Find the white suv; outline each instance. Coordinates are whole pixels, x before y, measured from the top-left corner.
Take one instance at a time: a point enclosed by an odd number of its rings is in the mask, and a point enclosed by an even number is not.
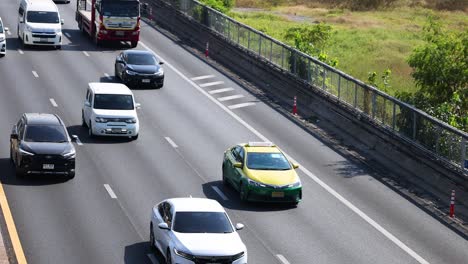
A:
[[[238,224],[234,227],[224,209],[217,201],[203,198],[174,198],[165,200],[153,207],[151,215],[150,232],[150,241],[151,247],[159,250],[166,259],[167,264],[223,263],[242,264],[247,264],[247,249],[236,231],[243,228],[243,224]]]
[[[133,139],[137,139],[139,134],[139,122],[136,109],[140,108],[140,104],[136,103],[132,92],[127,86],[119,83],[89,83],[82,111],[82,125],[88,127],[89,135],[91,137],[95,135],[106,136],[125,136]]]
[[[6,55],[6,36],[5,34],[8,30],[8,28],[5,28],[3,25],[2,19],[0,17],[0,57],[2,57]]]

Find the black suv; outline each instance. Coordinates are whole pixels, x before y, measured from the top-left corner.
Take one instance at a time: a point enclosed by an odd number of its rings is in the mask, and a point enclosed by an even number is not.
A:
[[[75,175],[75,164],[76,152],[63,122],[58,115],[38,113],[25,113],[13,128],[10,138],[10,157],[15,165],[16,175],[20,176],[36,174],[48,174],[65,175],[72,179]]]
[[[164,84],[164,69],[160,66],[164,63],[158,60],[152,52],[140,50],[127,50],[118,55],[115,62],[115,77],[121,79],[124,84],[132,87],[149,85],[160,89]]]

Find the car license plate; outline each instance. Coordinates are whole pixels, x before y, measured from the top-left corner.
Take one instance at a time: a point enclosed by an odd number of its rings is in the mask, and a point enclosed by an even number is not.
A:
[[[116,36],[123,36],[126,34],[122,31],[116,31],[115,35],[116,33]]]
[[[112,128],[112,132],[117,133],[119,133],[123,130],[120,128]]]
[[[275,198],[283,198],[284,196],[284,192],[272,192],[272,197]]]
[[[43,169],[52,170],[54,169],[54,164],[43,164]]]
[[[142,79],[142,82],[145,83],[150,83],[150,79]]]
[[[40,41],[43,42],[48,42],[48,39],[46,38],[40,38]]]

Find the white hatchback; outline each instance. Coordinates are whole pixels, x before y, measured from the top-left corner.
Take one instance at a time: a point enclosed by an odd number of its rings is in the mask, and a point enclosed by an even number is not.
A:
[[[82,125],[88,128],[90,138],[95,135],[106,136],[123,136],[137,139],[139,134],[139,122],[136,110],[141,105],[136,103],[132,92],[128,87],[123,84],[117,83],[89,83],[82,111]]]
[[[160,251],[166,259],[166,263],[170,264],[177,263],[183,264],[206,263],[222,263],[247,264],[247,249],[236,231],[243,228],[243,224],[238,224],[234,227],[223,207],[217,201],[203,198],[173,198],[165,200],[154,206],[151,214],[150,235],[150,243],[152,247]]]
[[[6,33],[8,30],[8,28],[5,28],[3,24],[1,17],[0,19],[0,57],[2,57],[6,55]]]

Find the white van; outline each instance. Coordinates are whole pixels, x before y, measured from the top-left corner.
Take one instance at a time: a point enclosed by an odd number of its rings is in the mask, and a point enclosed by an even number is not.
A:
[[[0,18],[0,57],[2,57],[6,55],[6,37],[5,33],[8,32],[8,28],[4,27],[3,24],[1,17]]]
[[[60,49],[62,44],[62,33],[61,26],[64,22],[60,18],[58,8],[52,0],[21,0],[18,13],[19,13],[18,20],[18,38],[22,40],[23,45],[44,45],[55,46],[55,48]]]

